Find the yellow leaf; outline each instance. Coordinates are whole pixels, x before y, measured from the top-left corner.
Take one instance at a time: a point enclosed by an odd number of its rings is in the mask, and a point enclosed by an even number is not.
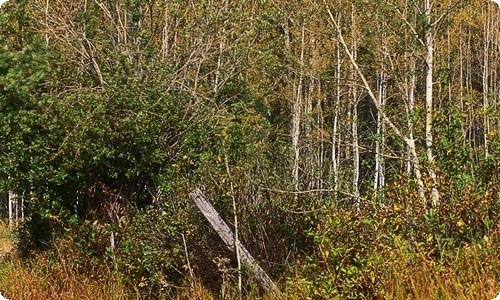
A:
[[[147,286],[147,283],[145,283],[145,277],[142,277],[141,280],[141,282],[137,285],[142,288],[143,287]]]
[[[430,233],[427,237],[427,242],[431,242],[433,239],[433,235],[431,234]]]

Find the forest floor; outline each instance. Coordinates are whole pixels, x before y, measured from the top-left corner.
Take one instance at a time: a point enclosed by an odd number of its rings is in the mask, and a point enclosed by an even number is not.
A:
[[[104,269],[95,274],[75,273],[71,268],[71,262],[65,254],[72,253],[72,249],[59,249],[61,256],[52,256],[45,254],[36,255],[28,261],[23,260],[15,254],[15,237],[5,221],[0,220],[0,293],[8,299],[32,300],[59,299],[69,300],[78,299],[107,300],[138,299],[145,298],[138,290],[134,291],[123,284],[123,275],[112,269]],[[411,299],[420,300],[435,299],[456,300],[483,299],[487,300],[495,298],[500,288],[496,278],[496,267],[500,261],[495,251],[485,251],[477,245],[470,245],[457,252],[455,269],[426,259],[421,260],[421,256],[405,257],[408,253],[393,251],[396,265],[388,271],[389,276],[382,277],[378,286],[382,291],[372,299]],[[219,295],[214,295],[196,280],[188,285],[179,295],[164,296],[159,299],[174,299],[178,300],[193,299],[238,299],[231,285],[225,286]],[[300,283],[300,278],[281,288],[287,293],[283,299],[295,300],[309,298],[303,294],[305,286]],[[256,294],[250,295],[245,299],[274,299],[271,297],[260,297]],[[5,259],[8,252],[13,254]]]
[[[14,240],[10,231],[7,224],[2,220],[0,220],[0,258],[1,258],[8,253],[14,248]]]

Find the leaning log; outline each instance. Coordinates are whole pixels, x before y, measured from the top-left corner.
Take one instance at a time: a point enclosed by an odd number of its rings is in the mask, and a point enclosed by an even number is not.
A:
[[[266,273],[259,265],[246,248],[242,245],[240,241],[236,239],[234,234],[212,205],[206,198],[200,189],[197,188],[190,193],[190,197],[209,222],[214,229],[219,235],[230,250],[235,252],[235,246],[239,248],[241,255],[242,262],[248,266],[257,282],[260,284],[265,291],[276,296],[280,296],[281,294],[276,285]]]

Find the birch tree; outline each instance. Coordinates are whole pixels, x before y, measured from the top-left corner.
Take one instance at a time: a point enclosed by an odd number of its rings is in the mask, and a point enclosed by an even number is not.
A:
[[[385,125],[380,113],[377,110],[376,125],[375,157],[374,158],[375,162],[374,173],[373,187],[376,197],[378,194],[379,190],[383,188],[385,184],[385,162],[384,158],[385,152]],[[380,34],[381,55],[380,60],[380,69],[378,72],[377,85],[378,95],[378,101],[381,108],[384,109],[386,103],[387,91],[387,62],[388,50],[386,34],[386,21],[383,13],[383,19],[378,22]]]
[[[425,101],[426,105],[425,130],[425,138],[427,159],[429,164],[429,174],[432,186],[431,191],[431,199],[433,207],[437,206],[439,199],[439,195],[437,187],[437,176],[435,172],[435,162],[433,148],[433,123],[434,117],[433,94],[433,89],[434,47],[434,30],[435,24],[432,24],[431,13],[431,5],[430,0],[425,0],[424,5],[424,13],[425,19],[424,23],[425,41],[420,41],[425,45],[426,49],[425,61],[426,67]]]
[[[328,7],[328,4],[325,2],[330,21],[336,32],[340,43],[341,43],[353,67],[360,79],[369,96],[370,99],[376,108],[382,119],[391,129],[394,133],[402,139],[409,148],[419,188],[419,193],[424,203],[426,203],[426,198],[424,190],[424,186],[420,169],[420,164],[415,142],[411,135],[405,135],[389,118],[381,105],[372,89],[370,84],[359,66],[355,56],[352,51],[348,46],[344,39],[341,28]],[[432,95],[432,86],[428,87],[429,79],[432,79],[432,65],[427,65],[426,78],[426,141],[431,142],[426,144],[428,146],[432,146],[432,117],[432,98],[428,95]],[[438,196],[437,191],[437,186],[433,185],[434,190],[432,196],[436,197]],[[432,154],[432,147],[430,147],[430,151],[426,151],[427,155]],[[426,63],[431,56],[427,53],[426,58]],[[427,50],[429,52],[433,46],[431,43]],[[421,45],[426,45],[421,39],[420,41]],[[416,33],[415,28],[411,27],[414,33]],[[429,42],[433,41],[431,35]],[[437,203],[437,198],[432,200]]]
[[[360,209],[359,187],[360,173],[360,157],[359,148],[358,125],[358,107],[359,101],[358,88],[355,82],[357,76],[355,67],[351,64],[351,84],[349,85],[352,111],[351,116],[352,151],[353,155],[352,160],[353,160],[352,191],[355,205],[358,210]],[[351,4],[351,16],[350,20],[351,24],[351,43],[350,50],[353,60],[357,60],[357,27],[355,15],[355,8],[354,4]]]

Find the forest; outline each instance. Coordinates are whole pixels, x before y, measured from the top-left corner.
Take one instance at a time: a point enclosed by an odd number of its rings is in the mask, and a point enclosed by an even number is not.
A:
[[[0,9],[0,222],[16,244],[13,250],[0,259],[0,293],[10,299],[491,299],[500,292],[500,172],[500,6],[488,0],[290,0],[9,0]],[[229,250],[189,196],[200,190],[235,234],[234,250]],[[241,261],[240,241],[277,287],[271,292],[254,279],[250,266]]]

